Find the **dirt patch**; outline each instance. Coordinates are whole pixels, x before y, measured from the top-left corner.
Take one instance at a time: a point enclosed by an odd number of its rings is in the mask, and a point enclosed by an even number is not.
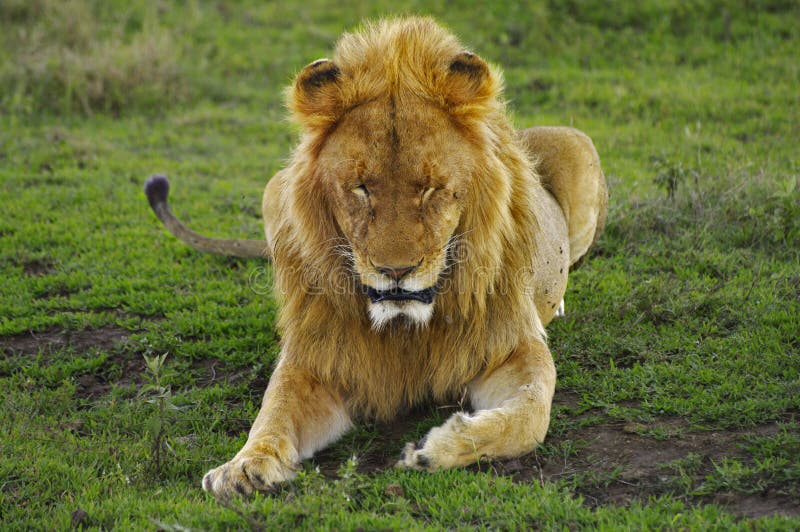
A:
[[[244,382],[248,384],[250,389],[259,397],[263,395],[269,382],[269,370],[264,368],[255,369],[249,366],[245,367],[232,368],[214,358],[209,358],[200,360],[193,360],[188,369],[195,377],[195,385],[199,387],[207,387],[217,384],[236,385]]]
[[[442,422],[451,414],[458,410],[454,407],[437,408],[429,406],[413,410],[399,417],[391,423],[359,424],[356,430],[346,435],[334,445],[316,454],[313,459],[314,464],[318,466],[323,474],[334,478],[342,463],[354,454],[357,458],[357,468],[359,472],[366,474],[382,471],[394,466],[405,443],[422,437],[430,427],[436,425],[431,420],[440,417]]]
[[[145,363],[140,346],[130,345],[128,341],[131,331],[115,326],[108,326],[90,330],[73,331],[51,328],[38,332],[32,332],[0,338],[0,356],[15,357],[32,357],[40,354],[45,356],[69,350],[79,356],[91,350],[106,352],[108,356],[101,366],[91,372],[75,376],[77,387],[75,394],[78,399],[95,399],[108,393],[114,386],[123,388],[144,383],[147,379]],[[196,386],[210,386],[218,383],[235,384],[244,381],[250,382],[254,393],[260,398],[268,383],[267,369],[254,373],[253,368],[228,368],[215,358],[205,358],[200,360],[184,361],[167,360],[168,370],[184,371],[196,377]]]
[[[89,400],[104,396],[111,391],[112,387],[125,387],[142,384],[145,380],[145,362],[140,353],[113,353],[96,372],[84,374],[76,378],[77,388],[75,392],[76,398]]]
[[[635,500],[643,501],[666,494],[682,497],[689,504],[718,503],[734,514],[749,517],[757,517],[776,514],[800,517],[800,508],[788,497],[780,495],[765,497],[733,492],[709,497],[686,495],[697,488],[723,459],[736,459],[748,464],[753,461],[741,446],[750,438],[774,435],[781,430],[777,423],[769,423],[749,430],[703,431],[690,430],[684,419],[668,418],[645,426],[638,424],[607,424],[581,429],[548,439],[549,449],[564,449],[563,455],[536,452],[516,460],[492,463],[493,469],[501,474],[510,474],[519,482],[567,480],[576,479],[574,491],[583,497],[588,506],[612,504],[626,506]],[[642,433],[648,431],[668,436],[660,439]]]
[[[92,399],[105,395],[115,386],[119,388],[127,388],[133,385],[137,387],[148,381],[145,359],[139,351],[122,351],[111,354],[98,371],[82,375],[77,380],[79,387],[76,391],[77,398]],[[216,359],[212,358],[192,361],[185,366],[181,366],[177,371],[185,371],[197,377],[197,386],[209,386],[218,382],[232,383],[245,378],[246,371],[232,372],[225,370],[223,365]],[[267,379],[260,380],[256,378],[253,385],[260,395],[266,389]],[[167,367],[173,362],[167,359]],[[171,366],[167,371],[175,371]]]
[[[791,517],[796,517],[800,516],[800,506],[789,498],[782,496],[773,497],[771,496],[726,493],[714,496],[711,500],[727,509],[731,512],[744,517],[754,518],[773,515],[781,515]]]
[[[49,353],[68,347],[80,352],[93,348],[110,351],[127,340],[130,331],[114,326],[110,326],[97,329],[77,331],[68,331],[55,328],[51,328],[41,332],[33,332],[0,338],[0,348],[6,355],[34,355],[40,353]]]
[[[603,425],[582,429],[548,440],[550,448],[573,449],[561,456],[536,452],[514,461],[496,463],[491,466],[500,474],[513,474],[517,481],[548,481],[573,478],[577,480],[575,490],[591,506],[608,504],[627,505],[634,501],[667,494],[681,495],[700,485],[716,464],[726,458],[750,462],[749,458],[740,445],[750,437],[775,435],[781,429],[775,422],[746,431],[687,431],[682,420],[669,419],[658,423],[669,428],[680,427],[667,439],[658,439],[636,433],[641,427],[628,425]],[[771,514],[776,511],[786,515],[800,515],[800,510],[787,498],[764,498],[735,493],[729,493],[726,500],[701,497],[688,497],[687,502],[699,503],[713,501],[721,503],[731,512],[752,517]],[[750,502],[746,507],[742,503],[746,498]]]
[[[113,325],[96,329],[75,331],[52,328],[36,333],[31,332],[23,334],[0,338],[0,350],[7,356],[33,356],[39,354],[48,355],[68,348],[79,355],[90,350],[100,350],[109,353],[108,359],[96,371],[74,377],[77,385],[75,396],[80,399],[93,399],[108,393],[113,385],[123,386],[136,382],[141,382],[145,366],[144,361],[139,353],[130,352],[124,348],[130,334],[128,330]]]
[[[782,495],[768,496],[752,495],[734,492],[704,497],[685,495],[701,484],[719,462],[726,458],[752,462],[741,446],[748,438],[773,435],[781,430],[777,423],[770,423],[750,430],[720,431],[694,431],[680,418],[669,418],[644,426],[633,424],[606,424],[579,429],[548,438],[546,452],[537,452],[509,461],[486,460],[469,468],[475,471],[491,471],[499,475],[508,476],[521,483],[565,481],[574,481],[573,491],[592,507],[611,504],[626,506],[635,501],[646,501],[650,498],[668,494],[683,498],[689,504],[718,503],[732,513],[745,517],[756,517],[776,514],[800,517],[800,507],[788,497]],[[393,467],[405,442],[424,433],[430,425],[433,409],[413,412],[390,424],[371,426],[354,436],[346,437],[337,445],[316,455],[314,462],[325,475],[333,476],[351,453],[358,455],[358,469],[363,473],[373,473]],[[665,436],[659,439],[643,434],[645,429]],[[444,419],[456,409],[439,412]]]
[[[23,261],[21,265],[24,274],[30,277],[41,277],[51,272],[55,267],[55,263],[46,259],[32,259],[34,260]]]

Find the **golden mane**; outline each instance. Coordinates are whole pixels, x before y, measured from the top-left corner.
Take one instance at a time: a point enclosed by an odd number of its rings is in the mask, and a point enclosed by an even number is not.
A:
[[[316,81],[301,75],[289,93],[289,106],[305,133],[287,169],[290,203],[271,239],[276,275],[276,291],[281,303],[279,328],[283,336],[286,362],[309,369],[322,381],[336,384],[347,398],[350,411],[385,419],[428,396],[441,401],[460,394],[464,386],[481,371],[500,365],[524,336],[541,338],[545,335],[530,291],[535,245],[529,228],[536,226],[538,180],[506,117],[500,73],[491,67],[486,75],[449,76],[454,61],[464,61],[463,70],[472,69],[471,58],[457,40],[430,19],[387,20],[342,37],[333,56],[339,81],[325,84],[308,97],[301,88]],[[468,133],[469,148],[480,154],[481,165],[474,171],[468,204],[458,228],[457,259],[446,278],[447,288],[437,297],[432,320],[426,328],[408,328],[400,322],[380,332],[370,328],[362,295],[346,259],[334,250],[343,239],[324,195],[316,161],[321,144],[347,111],[378,97],[390,95],[401,105],[413,101],[410,95],[422,95],[443,109]]]

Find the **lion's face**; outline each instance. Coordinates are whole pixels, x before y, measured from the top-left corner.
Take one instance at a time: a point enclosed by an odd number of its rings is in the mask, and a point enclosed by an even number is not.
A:
[[[363,288],[373,326],[379,328],[400,315],[419,326],[431,319],[438,284],[448,265],[448,247],[456,232],[466,197],[471,173],[471,159],[466,139],[442,110],[423,101],[399,102],[386,98],[361,105],[348,112],[325,141],[320,153],[317,167],[338,227],[348,242],[345,251],[350,256],[354,272]]]
[[[487,125],[502,116],[501,79],[481,58],[464,50],[457,40],[426,19],[385,32],[377,26],[363,34],[344,35],[331,58],[309,63],[297,76],[287,102],[295,119],[306,131],[298,160],[298,175],[309,177],[294,185],[306,232],[320,236],[350,258],[349,265],[362,288],[373,324],[378,329],[399,316],[419,325],[428,323],[447,272],[450,243],[456,238],[463,215],[465,228],[490,220],[496,213],[483,210],[481,201],[488,195],[505,193],[474,186],[473,175],[485,176],[498,161],[486,159],[493,135]],[[315,205],[322,209],[317,218],[308,210]],[[347,241],[338,243],[333,233]],[[435,46],[423,45],[430,38]]]

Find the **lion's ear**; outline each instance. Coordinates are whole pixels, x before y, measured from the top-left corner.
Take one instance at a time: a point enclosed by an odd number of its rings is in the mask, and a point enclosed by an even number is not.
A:
[[[290,88],[288,105],[297,121],[306,128],[326,127],[337,119],[341,110],[341,97],[340,88],[341,72],[339,68],[333,61],[326,59],[320,59],[306,66],[297,76],[294,85]]]
[[[461,52],[450,61],[445,80],[446,86],[445,93],[450,104],[457,106],[474,103],[481,103],[497,95],[500,85],[498,77],[490,68],[488,64],[477,55],[467,52]]]

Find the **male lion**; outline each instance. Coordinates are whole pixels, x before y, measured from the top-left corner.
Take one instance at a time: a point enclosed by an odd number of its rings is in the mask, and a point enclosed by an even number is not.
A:
[[[565,290],[569,268],[584,255],[603,229],[608,192],[592,140],[575,129],[550,127],[514,132],[506,115],[499,71],[463,48],[455,38],[428,18],[406,18],[380,22],[341,38],[331,59],[321,59],[303,68],[288,94],[288,105],[304,133],[287,166],[268,182],[263,202],[266,241],[210,240],[186,229],[167,210],[167,178],[154,175],[146,189],[151,205],[165,225],[181,239],[202,251],[271,258],[281,310],[278,326],[282,334],[282,351],[246,444],[232,460],[206,473],[202,488],[222,498],[268,488],[292,477],[299,463],[347,432],[358,417],[385,420],[428,398],[441,402],[466,396],[473,412],[458,412],[418,443],[407,443],[397,466],[429,471],[466,465],[483,456],[510,458],[527,453],[546,438],[556,373],[543,328],[557,312]]]

